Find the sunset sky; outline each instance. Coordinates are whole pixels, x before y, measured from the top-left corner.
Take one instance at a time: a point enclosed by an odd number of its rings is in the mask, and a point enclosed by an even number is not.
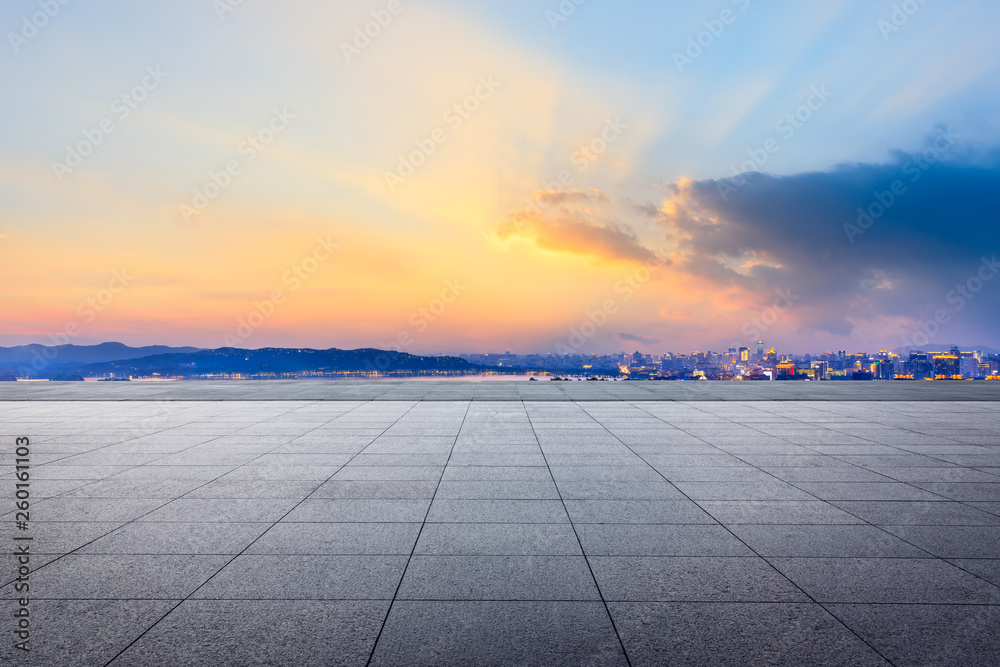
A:
[[[1000,347],[1000,95],[1000,3],[990,0],[874,2],[870,0],[677,2],[385,0],[184,0],[126,1],[11,0],[0,7],[0,137],[0,345],[56,342],[239,346],[388,347],[418,354],[492,351],[550,352],[560,343],[582,352],[722,350],[762,340],[784,352],[873,351],[900,347],[921,334],[934,343]]]

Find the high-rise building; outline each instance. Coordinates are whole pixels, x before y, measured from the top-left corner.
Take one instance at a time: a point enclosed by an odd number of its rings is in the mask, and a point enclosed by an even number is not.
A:
[[[938,379],[946,379],[961,378],[960,357],[952,354],[933,355],[934,376]]]
[[[927,353],[917,350],[911,350],[909,358],[904,364],[905,375],[911,376],[916,380],[923,380],[929,378],[933,378],[935,375],[934,363],[931,355]]]
[[[872,372],[875,378],[879,380],[891,380],[895,378],[895,363],[890,359],[884,358],[872,364]]]

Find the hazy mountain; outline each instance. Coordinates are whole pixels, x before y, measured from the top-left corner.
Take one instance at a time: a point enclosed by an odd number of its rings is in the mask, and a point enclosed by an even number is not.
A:
[[[923,346],[905,346],[891,350],[901,356],[908,357],[911,350],[914,351],[930,352],[937,353],[950,351],[952,347],[957,347],[962,351],[968,352],[973,351],[982,351],[989,355],[1000,354],[1000,350],[986,346],[947,345],[939,344],[930,344]]]
[[[172,347],[160,345],[141,347],[130,347],[114,341],[90,346],[68,345],[51,347],[36,344],[11,347],[0,347],[0,366],[24,364],[29,367],[33,361],[40,359],[47,361],[49,366],[71,364],[87,364],[140,358],[171,353],[192,353],[203,349],[192,347]]]
[[[405,353],[372,349],[344,350],[333,348],[328,350],[269,348],[250,350],[231,348],[222,348],[214,350],[203,350],[191,353],[173,353],[126,360],[117,360],[81,366],[78,371],[86,376],[101,376],[113,373],[118,376],[147,376],[155,373],[168,376],[190,376],[212,374],[241,374],[248,375],[314,372],[361,371],[398,372],[447,371],[465,371],[474,372],[483,368],[456,357],[423,357]]]

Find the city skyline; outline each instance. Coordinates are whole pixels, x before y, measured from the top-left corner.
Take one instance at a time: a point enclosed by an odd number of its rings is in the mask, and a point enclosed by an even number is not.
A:
[[[0,381],[170,380],[333,379],[424,377],[488,379],[563,379],[672,380],[850,380],[854,381],[931,380],[1000,380],[1000,352],[989,348],[968,350],[959,348],[866,352],[828,351],[798,355],[776,350],[760,341],[753,348],[742,346],[723,351],[668,352],[660,354],[621,351],[611,354],[547,353],[519,354],[512,351],[429,356],[416,356],[396,351],[370,348],[354,350],[295,348],[266,348],[255,350],[236,348],[205,349],[158,346],[135,348],[113,342],[94,346],[40,346],[0,347]]]
[[[143,4],[114,1],[91,13],[72,3],[32,0],[0,8],[4,37],[0,181],[0,258],[5,284],[0,345],[122,342],[206,347],[382,348],[427,355],[484,350],[607,352],[739,347],[763,338],[784,351],[871,350],[958,344],[1000,348],[995,192],[1000,191],[1000,62],[992,39],[1000,8],[989,2],[903,3],[838,0],[818,6],[726,0],[695,7],[682,3],[511,2],[501,8],[451,0],[344,2],[297,0],[277,6],[206,0]]]

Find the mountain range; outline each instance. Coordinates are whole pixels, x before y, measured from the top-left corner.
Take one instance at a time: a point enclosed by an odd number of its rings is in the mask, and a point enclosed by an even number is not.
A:
[[[36,379],[76,379],[111,376],[121,377],[138,376],[195,377],[215,375],[273,376],[317,373],[374,372],[394,374],[423,374],[437,372],[476,372],[486,369],[456,357],[427,357],[398,352],[372,349],[342,350],[334,348],[326,350],[275,348],[252,350],[225,348],[211,350],[187,347],[175,348],[160,346],[133,348],[117,343],[105,343],[100,345],[47,347],[32,345],[0,349],[0,378],[26,377]]]

